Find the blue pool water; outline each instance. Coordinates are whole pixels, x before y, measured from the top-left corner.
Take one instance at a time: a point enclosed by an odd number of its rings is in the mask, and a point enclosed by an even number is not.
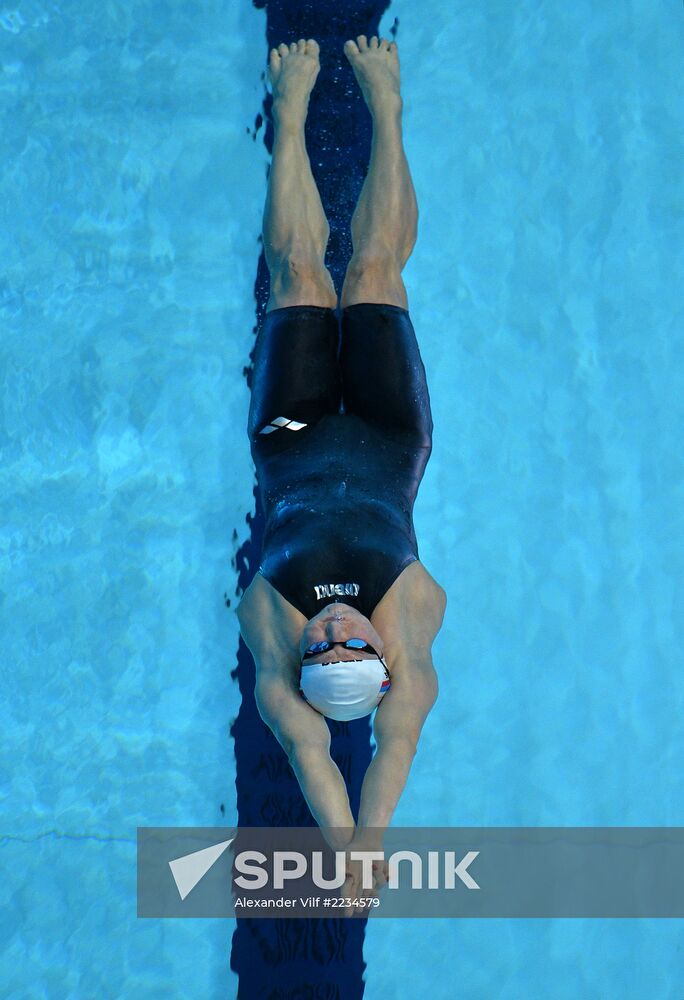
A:
[[[238,712],[236,592],[254,513],[253,472],[244,427],[250,394],[243,373],[253,344],[258,243],[268,160],[262,108],[268,12],[247,3],[19,3],[0,9],[0,243],[0,449],[0,606],[4,672],[0,774],[0,994],[9,998],[220,998],[237,996],[232,921],[142,921],[135,914],[135,827],[230,824],[237,819],[235,721]],[[446,621],[434,649],[441,691],[394,819],[395,825],[682,825],[684,821],[683,537],[684,123],[684,7],[652,0],[612,3],[466,3],[454,9],[427,0],[392,4],[381,19],[382,35],[397,25],[404,85],[406,146],[420,205],[420,239],[404,275],[431,388],[436,441],[414,515],[422,560],[450,595]],[[431,995],[434,1000],[680,1000],[684,994],[683,922],[672,920],[369,921],[364,942],[366,996],[373,1000]]]

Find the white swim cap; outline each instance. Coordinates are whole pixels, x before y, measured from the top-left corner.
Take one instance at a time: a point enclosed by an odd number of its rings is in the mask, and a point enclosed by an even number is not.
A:
[[[338,721],[348,721],[369,715],[379,703],[390,686],[390,675],[383,663],[377,657],[324,663],[303,664],[301,670],[300,691],[308,703],[323,715]]]

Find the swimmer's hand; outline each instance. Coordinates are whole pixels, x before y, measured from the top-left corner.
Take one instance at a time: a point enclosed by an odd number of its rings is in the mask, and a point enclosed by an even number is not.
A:
[[[377,893],[374,888],[367,889],[363,887],[362,860],[352,860],[348,858],[345,869],[346,876],[344,884],[340,892],[342,898],[349,903],[342,908],[342,914],[346,917],[367,917],[372,904],[371,900],[377,897]]]
[[[379,890],[387,884],[387,861],[381,858],[372,860],[372,885],[366,889],[363,884],[363,860],[350,858],[350,851],[382,851],[382,844],[375,838],[371,841],[364,837],[356,836],[351,840],[346,849],[345,882],[341,891],[342,898],[352,900],[350,904],[343,909],[344,916],[355,916],[366,917],[373,905],[372,900],[377,898]]]
[[[372,865],[373,873],[373,888],[376,893],[386,885],[388,881],[388,863],[387,859],[380,861],[374,861]]]

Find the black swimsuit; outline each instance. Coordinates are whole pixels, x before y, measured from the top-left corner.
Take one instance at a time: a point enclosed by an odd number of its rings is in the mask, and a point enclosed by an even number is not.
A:
[[[336,310],[317,306],[286,307],[267,313],[257,339],[248,432],[266,521],[260,572],[286,600],[309,619],[334,600],[349,604],[368,617],[399,575],[419,555],[411,513],[432,446],[432,419],[424,367],[408,311],[396,306],[364,303],[342,309],[341,340]]]

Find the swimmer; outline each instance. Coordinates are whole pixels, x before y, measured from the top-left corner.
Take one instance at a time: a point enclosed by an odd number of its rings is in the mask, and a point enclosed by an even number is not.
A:
[[[423,725],[439,691],[430,649],[445,615],[446,593],[420,562],[411,512],[432,447],[432,421],[427,384],[401,275],[417,239],[417,202],[403,146],[399,61],[396,43],[360,35],[343,46],[371,113],[374,130],[369,168],[351,223],[353,250],[338,303],[331,274],[323,263],[330,230],[306,153],[304,128],[310,94],[319,71],[319,45],[311,39],[280,45],[269,53],[275,134],[263,223],[264,248],[271,281],[266,314],[257,338],[248,430],[266,522],[260,567],[237,608],[241,632],[256,664],[256,702],[261,716],[284,748],[314,817],[333,847],[376,846],[375,831],[387,827],[407,780]],[[330,755],[330,733],[326,719],[351,720],[372,714],[376,752],[363,781],[358,822],[355,827],[344,779]]]

